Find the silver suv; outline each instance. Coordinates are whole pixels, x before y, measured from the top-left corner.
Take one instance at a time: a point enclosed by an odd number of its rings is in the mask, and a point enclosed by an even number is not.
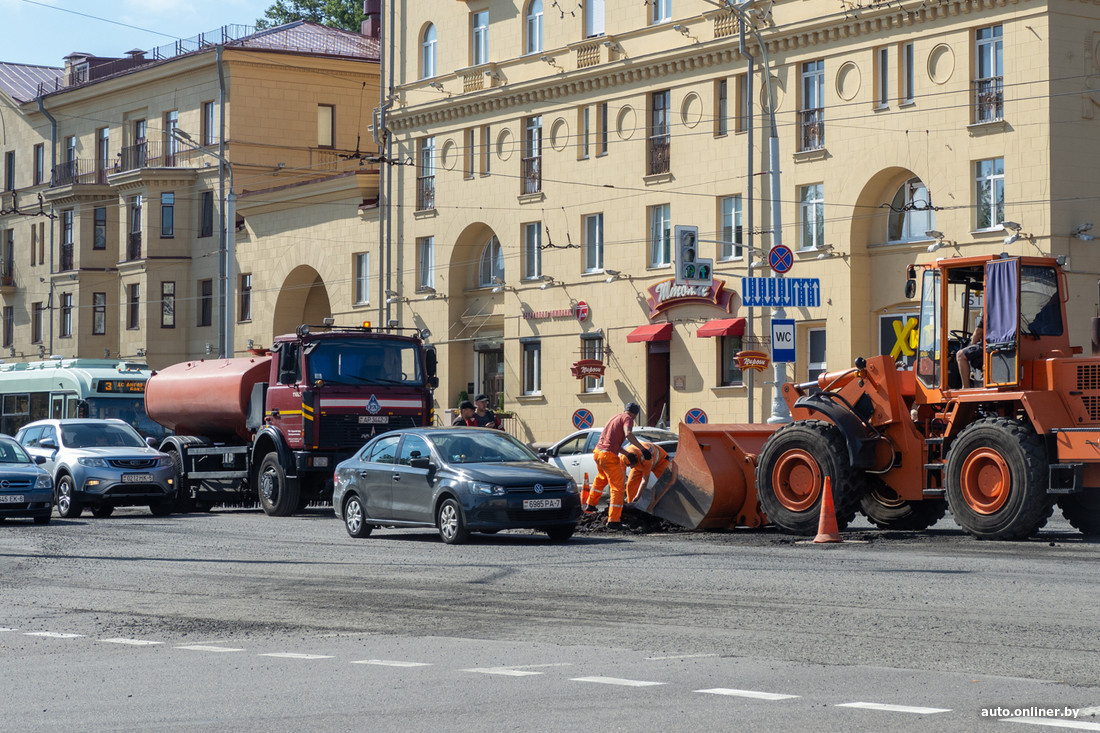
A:
[[[87,504],[95,517],[107,517],[119,506],[147,505],[155,516],[164,516],[171,513],[176,494],[175,471],[171,457],[152,448],[128,423],[115,419],[48,419],[30,423],[17,432],[16,439],[33,457],[42,456],[47,460],[42,466],[53,476],[58,516],[65,518],[78,517]]]

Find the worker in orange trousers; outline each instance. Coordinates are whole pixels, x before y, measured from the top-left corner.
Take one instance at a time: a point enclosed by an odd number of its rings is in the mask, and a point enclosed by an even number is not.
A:
[[[669,465],[668,453],[663,449],[650,441],[642,441],[642,446],[650,451],[651,457],[646,459],[641,450],[632,445],[625,448],[620,458],[624,471],[629,469],[629,478],[626,485],[626,499],[627,503],[634,502],[651,473],[660,479]]]
[[[593,455],[598,471],[597,476],[587,496],[582,498],[585,512],[595,512],[605,486],[610,486],[610,497],[607,527],[611,529],[622,529],[621,518],[625,488],[625,478],[622,464],[619,457],[624,442],[628,442],[642,452],[643,457],[652,455],[632,433],[634,423],[641,410],[635,402],[629,402],[623,412],[611,418],[602,430],[600,439],[595,448]]]

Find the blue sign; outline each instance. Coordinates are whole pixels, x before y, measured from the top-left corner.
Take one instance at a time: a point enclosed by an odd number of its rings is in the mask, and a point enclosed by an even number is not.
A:
[[[689,424],[706,424],[708,420],[706,413],[702,409],[694,408],[688,411],[685,416],[685,422]]]
[[[796,362],[795,325],[794,319],[773,319],[771,323],[772,335],[772,361],[782,363]]]
[[[793,254],[790,248],[784,245],[776,245],[769,250],[769,264],[773,271],[782,274],[787,272],[793,267]]]
[[[573,414],[572,419],[573,424],[576,429],[586,429],[593,426],[593,415],[588,409],[577,409]]]
[[[821,287],[819,278],[746,277],[741,279],[742,306],[747,307],[819,307],[821,299]]]

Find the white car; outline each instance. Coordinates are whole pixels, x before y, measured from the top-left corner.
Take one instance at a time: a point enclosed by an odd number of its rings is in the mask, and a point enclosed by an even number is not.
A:
[[[601,433],[602,428],[589,428],[572,434],[548,448],[539,451],[540,457],[570,474],[579,487],[583,486],[586,473],[590,484],[594,482],[598,473],[593,456],[593,451]],[[641,440],[652,442],[666,451],[671,459],[675,454],[678,442],[678,433],[663,429],[650,427],[636,427],[632,433]],[[601,505],[606,505],[610,492],[605,488],[600,501]],[[657,480],[651,473],[646,486],[651,486]]]

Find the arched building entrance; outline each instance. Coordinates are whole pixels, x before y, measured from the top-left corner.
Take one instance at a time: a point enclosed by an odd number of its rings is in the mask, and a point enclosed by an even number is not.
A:
[[[328,293],[323,280],[317,271],[311,266],[302,265],[291,271],[285,279],[278,294],[272,320],[272,336],[294,332],[298,325],[305,323],[320,324],[324,318],[330,317],[332,313]]]

